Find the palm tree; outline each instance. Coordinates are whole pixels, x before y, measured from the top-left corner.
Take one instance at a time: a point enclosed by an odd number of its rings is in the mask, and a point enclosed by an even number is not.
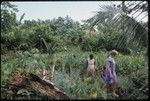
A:
[[[147,33],[146,26],[143,26],[140,22],[136,20],[136,17],[140,16],[143,14],[145,14],[145,16],[143,16],[141,20],[146,17],[148,16],[148,5],[146,1],[146,3],[142,1],[140,2],[131,2],[131,1],[126,4],[125,5],[125,1],[121,1],[123,2],[119,5],[106,5],[100,6],[100,9],[97,13],[96,11],[96,15],[86,21],[86,22],[90,24],[90,29],[92,29],[96,26],[99,26],[97,27],[102,28],[102,26],[110,27],[115,28],[113,27],[117,28],[121,35],[118,38],[118,40],[116,40],[115,48],[119,48],[119,49],[123,47],[124,48],[131,48],[131,49],[136,51],[138,49],[136,48],[141,48],[140,46],[143,44],[147,44],[147,40],[148,38]],[[140,11],[140,12],[135,18],[131,17],[131,15],[133,15]],[[102,33],[105,34],[109,34],[107,33]]]

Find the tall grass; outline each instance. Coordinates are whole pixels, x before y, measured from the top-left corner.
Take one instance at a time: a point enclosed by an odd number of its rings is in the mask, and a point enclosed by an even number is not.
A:
[[[56,53],[55,54],[57,58],[56,66],[57,68],[54,77],[52,81],[55,85],[67,93],[71,98],[72,99],[90,99],[94,97],[101,99],[111,98],[111,96],[105,94],[101,89],[102,85],[103,85],[103,81],[100,74],[97,75],[94,80],[90,77],[86,77],[86,74],[84,66],[85,61],[91,52],[83,52],[79,49],[75,49],[73,48],[67,51]],[[117,58],[116,61],[117,65],[116,70],[117,68],[118,82],[118,86],[122,88],[123,89],[132,89],[133,91],[133,95],[129,98],[134,98],[138,97],[139,99],[138,95],[142,96],[145,96],[141,98],[145,98],[149,95],[146,95],[139,91],[135,84],[132,80],[131,77],[141,81],[144,85],[140,87],[143,89],[142,87],[147,87],[148,89],[148,66],[145,59],[144,55],[131,55],[129,56],[120,54]],[[35,72],[36,69],[43,68],[51,70],[52,68],[52,58],[47,54],[41,54],[39,51],[35,52],[30,51],[20,52],[22,51],[9,54],[11,53],[5,55],[6,59],[3,59],[6,61],[1,61],[1,84],[4,84],[4,82],[9,81],[11,72],[16,68],[20,68],[24,69],[28,72],[36,73]],[[93,53],[96,60],[96,64],[98,69],[102,69],[102,65],[104,67],[106,58],[109,56],[109,52],[104,51],[100,51],[100,52]],[[138,90],[138,94],[134,93]],[[83,77],[81,75],[82,73]]]

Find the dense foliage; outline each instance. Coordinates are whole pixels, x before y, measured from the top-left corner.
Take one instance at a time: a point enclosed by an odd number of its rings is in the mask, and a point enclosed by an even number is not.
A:
[[[86,77],[86,71],[85,73],[84,63],[90,52],[82,52],[81,50],[77,49],[73,49],[67,52],[62,52],[56,53],[57,58],[58,56],[58,60],[56,63],[56,71],[54,77],[52,81],[57,87],[66,92],[66,94],[70,96],[72,100],[73,99],[89,99],[93,98],[94,94],[97,94],[96,98],[101,99],[113,99],[113,98],[109,93],[108,95],[101,90],[103,83],[103,81],[101,77],[101,72],[105,64],[105,60],[109,53],[105,51],[95,52],[95,56],[97,64],[98,71],[96,77],[94,81],[91,77]],[[118,65],[117,64],[118,85],[118,89],[117,93],[120,95],[119,99],[147,99],[148,97],[148,64],[145,63],[147,60],[144,56],[145,53],[142,53],[138,55],[125,56],[120,54],[116,60]],[[52,69],[52,63],[51,65],[52,59],[48,57],[50,56],[47,54],[41,54],[35,49],[33,50],[28,52],[28,51],[23,52],[19,51],[20,52],[15,53],[11,51],[2,57],[2,64],[1,62],[2,67],[1,76],[2,80],[1,80],[2,90],[2,98],[5,98],[8,94],[7,98],[10,98],[9,95],[8,91],[11,91],[12,89],[7,87],[6,85],[9,81],[11,73],[15,68],[20,68],[24,69],[28,72],[35,73],[36,70],[42,68],[50,70]],[[33,99],[36,99],[36,96],[34,96]],[[24,98],[26,99],[25,95]],[[39,96],[38,94],[37,97]]]
[[[101,73],[105,64],[105,60],[109,54],[108,50],[114,49],[118,50],[120,54],[117,59],[117,71],[119,83],[118,88],[119,99],[144,99],[148,98],[148,81],[147,46],[148,36],[146,30],[143,26],[147,26],[147,23],[141,23],[136,21],[132,18],[129,18],[127,25],[133,23],[139,26],[135,31],[134,29],[134,34],[130,34],[132,30],[131,28],[128,33],[125,33],[124,29],[120,29],[120,27],[113,19],[113,14],[103,16],[101,11],[92,18],[86,21],[82,25],[78,22],[73,20],[68,16],[55,18],[51,20],[46,20],[44,21],[39,19],[38,21],[32,20],[26,20],[25,19],[23,23],[22,20],[25,15],[25,13],[22,15],[19,21],[16,18],[17,9],[15,5],[13,5],[8,2],[2,2],[1,6],[1,72],[1,83],[2,87],[1,96],[2,98],[13,99],[10,92],[12,91],[11,86],[8,86],[11,73],[15,68],[20,68],[25,70],[29,72],[35,73],[35,70],[42,68],[52,70],[52,65],[53,55],[55,54],[58,59],[56,62],[56,73],[52,81],[55,85],[64,91],[73,99],[90,99],[95,97],[99,99],[114,99],[110,94],[106,95],[101,89],[103,82],[101,77]],[[94,80],[90,77],[86,78],[85,65],[85,61],[90,53],[93,53],[96,59],[96,64],[98,69],[96,77]],[[38,95],[31,97],[30,94],[27,97],[26,93],[23,98],[16,97],[16,99],[28,99],[32,98],[35,99],[39,99],[44,98],[44,95]],[[46,42],[48,44],[45,44],[41,41],[42,37]],[[93,29],[93,26],[98,25],[97,30]],[[98,17],[99,22],[95,21],[95,17]],[[108,17],[107,21],[103,20]],[[126,28],[120,23],[122,26],[121,27]],[[124,15],[123,17],[129,17]]]

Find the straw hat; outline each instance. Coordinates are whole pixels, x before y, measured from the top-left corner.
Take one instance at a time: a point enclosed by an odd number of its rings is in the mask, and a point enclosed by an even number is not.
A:
[[[118,52],[116,50],[112,50],[111,53],[111,54],[118,55]]]

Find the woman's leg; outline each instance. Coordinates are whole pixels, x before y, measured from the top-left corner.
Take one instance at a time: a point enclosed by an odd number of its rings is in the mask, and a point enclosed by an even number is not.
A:
[[[115,83],[113,83],[112,86],[112,92],[114,96],[118,97],[118,95],[116,93],[117,88],[117,84]]]
[[[103,91],[107,92],[108,86],[108,84],[104,84],[102,88]]]

